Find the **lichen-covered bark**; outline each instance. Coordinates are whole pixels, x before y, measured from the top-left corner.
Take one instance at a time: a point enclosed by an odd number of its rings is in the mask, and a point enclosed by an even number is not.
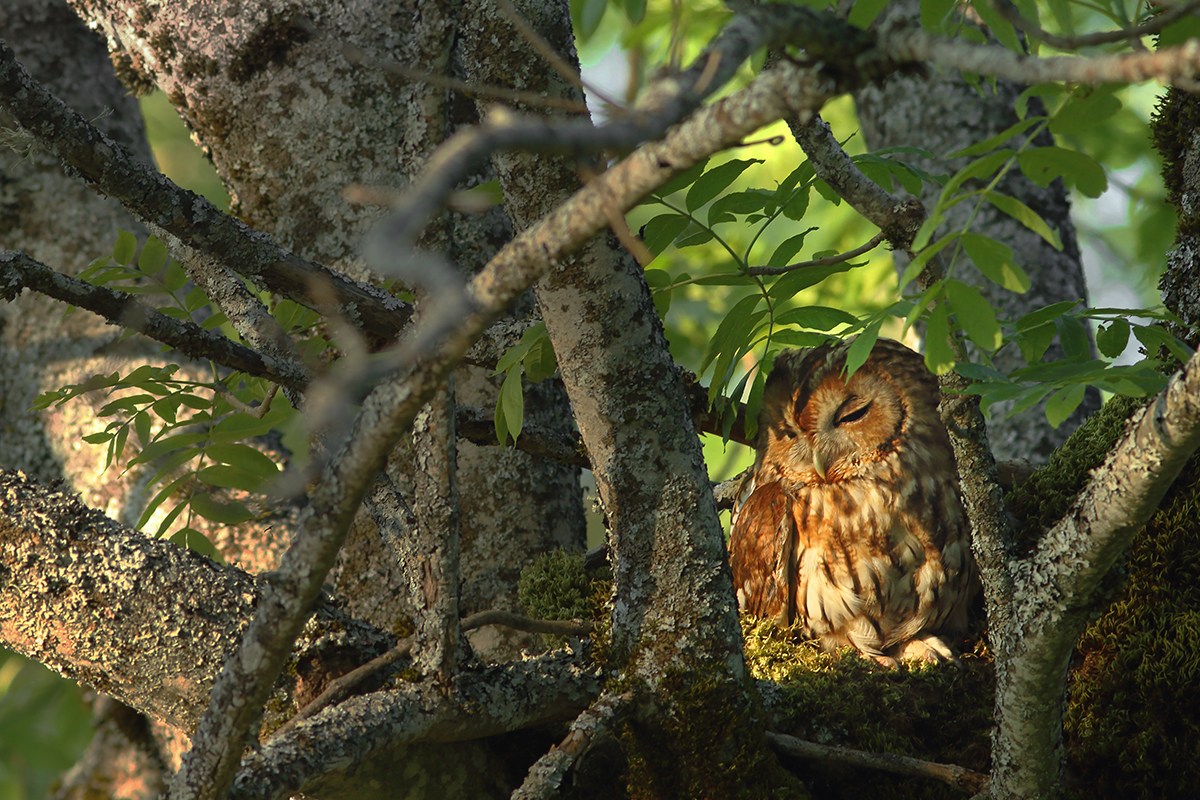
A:
[[[166,542],[146,538],[81,503],[77,497],[45,488],[19,472],[1,471],[0,486],[0,638],[8,646],[81,683],[96,688],[149,715],[187,731],[193,728],[206,705],[214,678],[252,616],[260,591],[260,579]],[[299,643],[293,667],[277,687],[279,704],[267,714],[269,722],[293,711],[292,703],[314,695],[334,671],[375,656],[389,644],[385,634],[353,621],[328,606],[321,607]]]
[[[970,158],[944,159],[945,155],[990,138],[1018,121],[1012,107],[1023,87],[998,79],[994,92],[985,80],[978,92],[956,72],[931,69],[925,74],[896,74],[855,94],[856,106],[866,142],[873,149],[905,145],[927,149],[939,158],[934,162],[918,158],[918,165],[933,174],[952,174],[970,162]],[[947,213],[945,222],[933,240],[946,232],[962,229],[972,214],[971,229],[1009,245],[1033,282],[1026,294],[1014,294],[990,282],[960,253],[952,275],[979,288],[1002,317],[1015,320],[1028,312],[1062,300],[1087,300],[1087,290],[1067,197],[1060,180],[1043,189],[1030,182],[1018,169],[1012,169],[996,189],[1023,202],[1041,216],[1059,235],[1065,249],[1057,251],[1037,234],[988,203],[961,202]],[[1100,404],[1099,392],[1090,389],[1080,407],[1058,429],[1051,428],[1044,413],[1044,402],[1012,417],[1006,417],[1006,403],[995,404],[988,426],[989,438],[997,461],[1024,457],[1040,463]],[[994,365],[1004,373],[1025,365],[1020,353],[1011,347],[996,356]],[[901,16],[917,17],[917,2],[891,3],[881,16],[881,22]],[[921,199],[931,209],[941,189],[926,184]],[[1049,360],[1063,357],[1057,338],[1045,357]],[[1043,133],[1035,146],[1054,144],[1049,134]],[[901,270],[908,262],[902,253],[897,255]]]

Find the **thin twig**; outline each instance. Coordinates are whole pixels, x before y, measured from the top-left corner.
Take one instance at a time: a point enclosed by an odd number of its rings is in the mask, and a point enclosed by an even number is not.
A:
[[[836,747],[814,743],[791,736],[767,731],[767,743],[781,753],[800,759],[836,765],[879,770],[907,776],[934,779],[969,792],[979,792],[989,783],[986,775],[955,765],[936,763],[890,753],[874,753],[841,747]]]
[[[747,270],[747,275],[758,276],[766,275],[768,276],[779,275],[803,268],[827,266],[844,262],[868,252],[878,246],[885,239],[885,235],[881,230],[867,242],[860,246],[844,253],[781,267],[755,267]]]
[[[1200,0],[1171,5],[1167,10],[1141,25],[1130,28],[1065,37],[1050,33],[1022,16],[1016,6],[1008,0],[994,0],[993,5],[1000,14],[1015,27],[1057,49],[1072,50],[1129,40],[1136,41],[1147,35],[1157,34],[1174,22],[1200,8]],[[1159,5],[1168,5],[1160,0]]]

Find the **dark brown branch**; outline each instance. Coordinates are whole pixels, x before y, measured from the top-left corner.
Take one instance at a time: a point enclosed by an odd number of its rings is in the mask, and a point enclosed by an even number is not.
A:
[[[525,425],[512,446],[521,451],[565,465],[590,468],[590,463],[577,434],[573,435],[552,431],[536,426]],[[481,446],[498,446],[499,442],[496,433],[493,413],[475,407],[459,406],[457,415],[458,433],[464,438]]]
[[[827,266],[844,262],[868,252],[876,247],[884,240],[885,234],[881,231],[864,244],[849,251],[831,256],[793,264],[781,267],[754,267],[747,270],[747,274],[751,275],[766,276],[780,275],[800,269],[812,267]]]
[[[385,339],[394,339],[411,315],[411,307],[378,288],[352,281],[339,273],[286,252],[263,233],[254,231],[192,192],[186,191],[144,164],[64,104],[31,77],[8,46],[0,40],[0,104],[46,150],[61,160],[66,171],[91,187],[121,202],[132,214],[153,229],[162,229],[187,247],[211,257],[267,288],[312,308],[319,308],[315,293],[322,286],[337,299],[339,313],[367,332]]]
[[[1157,34],[1174,22],[1200,8],[1200,0],[1192,0],[1174,5],[1145,23],[1131,28],[1100,32],[1069,37],[1058,36],[1047,31],[1022,16],[1016,6],[1008,0],[993,0],[993,7],[1013,26],[1057,49],[1070,50],[1125,41],[1136,41],[1145,36]]]
[[[306,376],[297,374],[282,364],[217,332],[206,330],[192,322],[173,318],[147,306],[131,294],[107,287],[101,287],[57,272],[24,254],[12,251],[0,253],[0,296],[13,301],[23,287],[100,315],[111,324],[135,331],[176,349],[189,357],[209,360],[249,375],[266,378],[282,386],[301,390],[306,384]]]
[[[766,735],[769,745],[779,752],[795,758],[845,767],[873,769],[907,776],[934,779],[968,792],[979,792],[987,786],[988,779],[986,775],[954,765],[942,764],[889,753],[873,753],[847,748],[818,744],[787,735],[767,731]]]

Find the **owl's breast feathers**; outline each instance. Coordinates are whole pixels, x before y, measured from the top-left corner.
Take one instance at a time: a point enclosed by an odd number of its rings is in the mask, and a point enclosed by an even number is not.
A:
[[[894,480],[855,480],[827,483],[798,482],[787,478],[757,485],[737,510],[730,543],[734,584],[741,610],[788,625],[797,624],[803,635],[819,638],[827,648],[850,644],[865,654],[887,661],[887,653],[913,639],[939,633],[960,634],[966,627],[966,607],[972,593],[974,577],[965,517],[954,485],[942,485],[923,476],[895,476]]]

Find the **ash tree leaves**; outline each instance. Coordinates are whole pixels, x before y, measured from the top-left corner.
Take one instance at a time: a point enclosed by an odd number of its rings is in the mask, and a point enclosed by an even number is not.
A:
[[[83,437],[87,443],[106,447],[105,466],[142,471],[149,479],[141,479],[149,495],[136,526],[157,537],[170,536],[170,540],[219,560],[221,554],[198,527],[200,518],[216,524],[238,524],[255,516],[239,498],[266,493],[281,474],[274,460],[246,441],[282,427],[295,413],[284,399],[275,401],[267,381],[208,367],[214,376],[209,382],[181,376],[179,365],[143,365],[127,374],[98,375],[38,396],[33,408],[49,408],[96,392],[108,397],[95,415],[106,422],[103,429]],[[208,298],[198,289],[189,287],[185,271],[170,258],[165,246],[151,235],[138,251],[138,240],[129,232],[119,231],[111,254],[94,260],[80,277],[97,285],[119,284],[121,291],[166,299],[158,311],[178,319],[188,319],[212,330],[226,323],[223,315],[207,313]],[[275,305],[275,315],[286,331],[304,331],[314,322],[316,314],[286,300]],[[243,410],[259,404],[254,414]]]
[[[505,374],[494,413],[494,424],[497,438],[501,446],[505,446],[510,438],[515,442],[520,435],[523,425],[524,404],[522,382],[522,372],[531,382],[538,383],[551,376],[557,369],[556,359],[543,321],[532,324],[523,334],[520,341],[506,352],[497,363],[494,375]]]

